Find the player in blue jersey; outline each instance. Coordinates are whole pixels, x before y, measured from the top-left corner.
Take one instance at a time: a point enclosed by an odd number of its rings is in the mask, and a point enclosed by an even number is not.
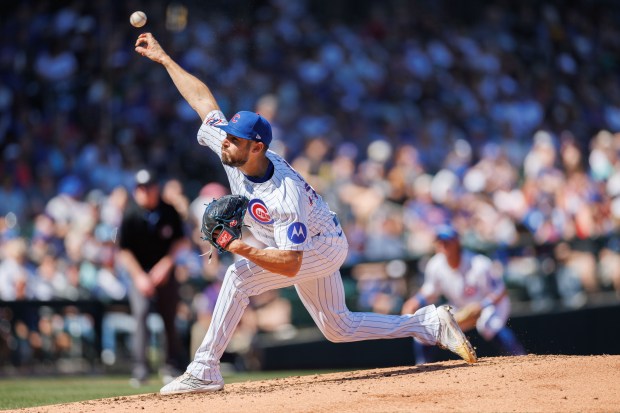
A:
[[[438,345],[449,349],[471,363],[476,361],[475,352],[454,320],[448,308],[431,305],[418,309],[415,313],[400,316],[353,312],[346,307],[344,291],[339,270],[348,252],[348,243],[336,216],[308,183],[281,157],[268,149],[272,138],[270,124],[259,114],[242,110],[227,121],[208,86],[179,66],[161,47],[151,33],[143,33],[136,40],[136,52],[162,65],[166,70],[180,93],[203,120],[198,133],[198,143],[208,147],[220,157],[228,177],[232,193],[246,196],[250,200],[245,220],[254,236],[268,246],[264,249],[256,248],[238,239],[228,244],[228,251],[243,257],[228,268],[215,308],[212,321],[202,343],[184,374],[161,389],[161,394],[215,391],[223,388],[224,384],[219,365],[219,361],[251,297],[265,291],[294,285],[301,300],[326,338],[333,342],[347,342],[374,339],[413,337],[428,345]]]

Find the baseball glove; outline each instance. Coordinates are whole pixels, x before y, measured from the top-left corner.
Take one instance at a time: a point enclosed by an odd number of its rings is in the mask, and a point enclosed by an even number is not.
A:
[[[476,325],[477,320],[480,316],[482,308],[480,304],[476,302],[467,305],[457,311],[454,315],[455,320],[458,324],[462,331],[467,331],[473,329]]]
[[[206,207],[202,220],[202,224],[201,231],[204,235],[203,239],[209,242],[221,252],[224,252],[228,246],[233,240],[241,238],[241,232],[244,218],[249,200],[246,197],[238,195],[226,195],[209,203]]]

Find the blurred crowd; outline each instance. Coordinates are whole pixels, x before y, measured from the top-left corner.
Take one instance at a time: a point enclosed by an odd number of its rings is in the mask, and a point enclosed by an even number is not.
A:
[[[142,8],[150,18],[147,27],[182,66],[208,82],[227,116],[240,109],[254,109],[272,122],[275,131],[272,149],[284,155],[338,213],[350,243],[349,266],[359,265],[359,308],[398,313],[401,302],[416,288],[421,268],[379,266],[379,275],[369,275],[364,263],[424,257],[431,253],[435,225],[451,221],[462,235],[465,246],[484,251],[504,266],[507,285],[520,288],[536,310],[549,308],[557,297],[568,307],[581,307],[592,293],[603,290],[620,291],[620,70],[620,28],[618,4],[607,1],[486,2],[430,1],[330,1],[329,11],[323,2],[268,0],[247,4],[238,0],[182,3],[150,2],[147,8],[139,2],[25,0],[0,7],[0,301],[57,299],[117,301],[126,299],[128,280],[115,263],[115,236],[136,170],[147,165],[166,178],[163,195],[185,218],[194,249],[179,255],[177,275],[183,284],[178,326],[188,334],[208,322],[223,266],[200,257],[205,248],[197,236],[196,223],[206,200],[226,193],[226,180],[218,160],[194,140],[200,122],[160,69],[132,51],[139,31],[128,24],[129,14]],[[20,322],[6,309],[0,313],[0,357],[15,351],[20,336],[41,349],[41,331],[69,331],[74,308],[59,317],[46,313],[30,323]],[[272,294],[259,298],[240,329],[240,347],[247,348],[255,331],[290,331],[290,304]],[[94,324],[84,315],[82,325]]]

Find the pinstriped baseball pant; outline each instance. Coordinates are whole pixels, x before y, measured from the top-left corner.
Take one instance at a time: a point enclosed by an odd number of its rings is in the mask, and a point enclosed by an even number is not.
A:
[[[267,271],[246,259],[239,260],[229,267],[222,285],[209,328],[187,371],[194,376],[204,380],[222,381],[219,365],[219,361],[226,348],[251,296],[260,294],[266,291],[294,285],[301,300],[317,325],[327,339],[333,342],[348,342],[375,339],[414,337],[425,344],[433,345],[437,342],[439,322],[435,306],[431,305],[420,309],[414,315],[386,315],[364,312],[350,312],[346,306],[344,290],[339,270],[347,254],[347,244],[335,245],[328,243],[329,239],[314,239],[315,249],[305,252],[301,269],[295,277],[287,277]]]

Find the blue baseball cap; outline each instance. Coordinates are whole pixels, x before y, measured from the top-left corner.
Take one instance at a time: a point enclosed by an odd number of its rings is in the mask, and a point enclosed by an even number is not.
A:
[[[459,235],[457,231],[450,225],[441,225],[437,227],[435,231],[437,240],[443,241],[447,241],[455,239],[458,239]]]
[[[265,118],[256,113],[248,111],[240,111],[233,116],[227,125],[215,125],[219,128],[230,134],[239,138],[261,142],[262,142],[268,147],[272,139],[272,131],[271,126]]]

